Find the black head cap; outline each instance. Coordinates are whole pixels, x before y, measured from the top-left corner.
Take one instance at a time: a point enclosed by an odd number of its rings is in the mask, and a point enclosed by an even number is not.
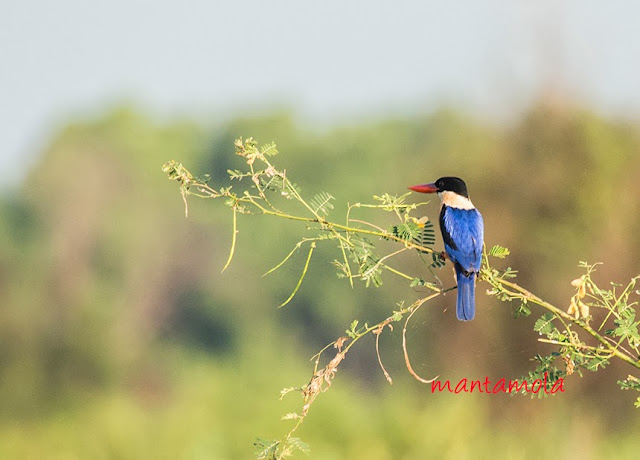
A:
[[[467,187],[464,181],[457,177],[443,177],[438,179],[435,183],[438,192],[450,191],[467,198],[469,197]]]

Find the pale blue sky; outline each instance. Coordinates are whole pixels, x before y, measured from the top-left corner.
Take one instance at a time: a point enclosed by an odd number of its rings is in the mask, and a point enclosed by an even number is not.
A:
[[[640,3],[621,0],[526,0],[460,0],[453,2],[419,0],[369,1],[331,0],[228,0],[154,1],[132,0],[91,1],[87,0],[0,0],[0,137],[0,187],[16,184],[56,127],[70,117],[98,112],[119,101],[132,101],[164,115],[180,114],[213,115],[219,119],[275,103],[292,107],[308,119],[326,122],[348,118],[429,111],[443,103],[451,103],[479,116],[510,118],[552,82],[557,93],[607,114],[634,116],[640,115]]]

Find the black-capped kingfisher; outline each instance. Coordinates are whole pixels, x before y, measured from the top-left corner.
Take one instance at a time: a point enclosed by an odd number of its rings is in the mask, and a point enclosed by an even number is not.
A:
[[[480,269],[483,246],[484,226],[482,216],[472,203],[469,197],[466,184],[462,179],[455,177],[442,177],[434,183],[412,186],[408,189],[423,193],[437,193],[442,202],[439,221],[446,253],[454,265],[457,283],[457,318],[462,321],[471,321],[475,315],[475,284],[476,276]]]

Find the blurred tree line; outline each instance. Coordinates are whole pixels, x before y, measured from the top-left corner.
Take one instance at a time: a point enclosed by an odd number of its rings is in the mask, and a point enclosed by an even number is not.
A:
[[[187,119],[161,123],[133,108],[117,108],[94,120],[74,120],[58,133],[19,188],[2,196],[0,230],[0,432],[0,457],[66,456],[139,458],[147,453],[164,457],[247,458],[254,436],[276,436],[285,430],[278,418],[300,403],[294,398],[276,401],[280,388],[307,383],[311,369],[306,359],[340,335],[353,319],[380,321],[401,301],[419,297],[404,281],[386,277],[381,288],[350,287],[329,266],[334,254],[318,254],[297,297],[282,311],[274,308],[290,294],[304,262],[304,254],[265,281],[259,277],[284,257],[298,240],[299,224],[261,217],[248,220],[240,216],[237,254],[229,270],[220,275],[230,245],[231,225],[228,209],[192,199],[188,220],[176,189],[159,170],[163,162],[172,158],[189,165],[197,174],[210,173],[214,187],[228,184],[228,170],[239,166],[232,141],[241,135],[279,144],[279,162],[300,186],[312,194],[325,190],[336,196],[336,214],[350,202],[370,202],[373,194],[404,192],[407,186],[449,175],[463,176],[486,223],[486,245],[503,244],[512,250],[508,264],[519,271],[519,283],[559,305],[568,304],[579,260],[605,262],[595,277],[622,283],[640,271],[640,182],[640,127],[637,123],[603,118],[593,112],[541,103],[507,126],[491,124],[445,109],[424,116],[353,123],[317,131],[301,124],[287,111],[236,119],[210,127]],[[452,456],[493,451],[497,442],[509,452],[557,453],[552,444],[561,442],[565,453],[634,453],[639,425],[631,403],[636,395],[622,393],[614,383],[629,372],[616,364],[596,378],[569,379],[566,394],[543,401],[484,395],[435,395],[406,375],[398,335],[381,340],[381,354],[396,383],[389,387],[378,366],[372,344],[361,346],[343,365],[334,388],[317,402],[300,435],[312,444],[314,458],[414,458],[428,452]],[[477,319],[469,324],[454,320],[455,295],[422,311],[409,332],[415,369],[421,374],[449,379],[520,377],[540,347],[531,327],[537,316],[515,320],[509,307],[485,296],[479,284]],[[424,211],[435,220],[439,204],[435,199]],[[453,282],[448,265],[438,274],[446,284]],[[531,422],[523,428],[514,426],[524,413]],[[421,263],[408,257],[402,263]],[[582,440],[588,425],[589,441]]]

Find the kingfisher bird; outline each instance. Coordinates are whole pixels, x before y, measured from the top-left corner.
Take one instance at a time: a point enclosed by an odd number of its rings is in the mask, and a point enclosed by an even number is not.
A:
[[[484,228],[483,219],[480,213],[471,202],[465,182],[457,177],[441,177],[434,183],[412,186],[408,188],[414,191],[424,193],[437,193],[441,200],[441,207],[439,222],[445,248],[445,252],[454,265],[457,283],[457,307],[456,312],[458,320],[469,321],[475,317],[475,282],[477,274],[480,270],[483,246]]]

